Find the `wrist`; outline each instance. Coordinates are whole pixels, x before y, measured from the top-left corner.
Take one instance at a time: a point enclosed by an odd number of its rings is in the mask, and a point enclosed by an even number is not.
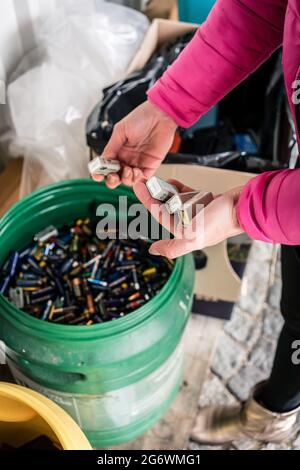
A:
[[[156,104],[151,101],[152,100],[148,98],[147,102],[147,106],[151,109],[151,112],[155,115],[158,120],[175,132],[178,126],[174,119],[163,110]]]

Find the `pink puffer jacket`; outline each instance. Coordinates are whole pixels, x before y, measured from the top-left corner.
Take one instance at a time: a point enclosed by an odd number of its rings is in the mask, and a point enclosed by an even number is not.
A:
[[[286,90],[298,133],[298,146],[300,141],[300,0],[218,0],[207,20],[198,30],[193,40],[176,61],[148,93],[148,98],[174,119],[180,126],[189,127],[194,123],[232,89],[243,80],[271,55],[274,50],[283,45],[283,62]],[[300,245],[300,168],[298,169],[267,172],[252,179],[243,189],[237,208],[240,224],[251,238],[293,245]]]

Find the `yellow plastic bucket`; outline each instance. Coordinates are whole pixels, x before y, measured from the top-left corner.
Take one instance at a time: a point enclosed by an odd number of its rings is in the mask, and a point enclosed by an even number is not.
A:
[[[79,427],[71,417],[62,409],[52,401],[36,392],[20,386],[3,382],[0,382],[0,442],[16,447],[21,446],[43,435],[48,437],[58,449],[65,450],[92,450],[91,445]]]

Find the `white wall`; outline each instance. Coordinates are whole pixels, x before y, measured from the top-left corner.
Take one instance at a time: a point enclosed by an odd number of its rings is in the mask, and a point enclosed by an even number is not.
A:
[[[39,17],[50,14],[55,7],[56,0],[0,0],[0,78],[5,79],[12,71],[24,53],[34,46],[35,42],[34,31],[34,20]]]
[[[34,21],[38,18],[51,14],[55,7],[57,0],[0,0],[0,80],[7,82],[10,75],[24,54],[33,47],[35,46]],[[9,124],[9,116],[7,112],[6,104],[0,104],[0,134],[4,134],[8,128]],[[4,157],[5,147],[0,147],[0,170],[1,168],[1,163]],[[1,90],[3,85],[1,84]]]

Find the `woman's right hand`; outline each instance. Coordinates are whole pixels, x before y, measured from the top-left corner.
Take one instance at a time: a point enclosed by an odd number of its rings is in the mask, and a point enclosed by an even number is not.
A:
[[[103,157],[120,160],[121,168],[120,173],[111,173],[106,178],[106,185],[112,189],[115,188],[121,183],[129,186],[135,183],[142,178],[148,178],[154,174],[172,145],[177,125],[170,117],[149,101],[147,101],[138,107],[115,125],[112,135],[103,152]],[[100,175],[93,175],[93,179],[97,181],[102,181],[104,177]]]

